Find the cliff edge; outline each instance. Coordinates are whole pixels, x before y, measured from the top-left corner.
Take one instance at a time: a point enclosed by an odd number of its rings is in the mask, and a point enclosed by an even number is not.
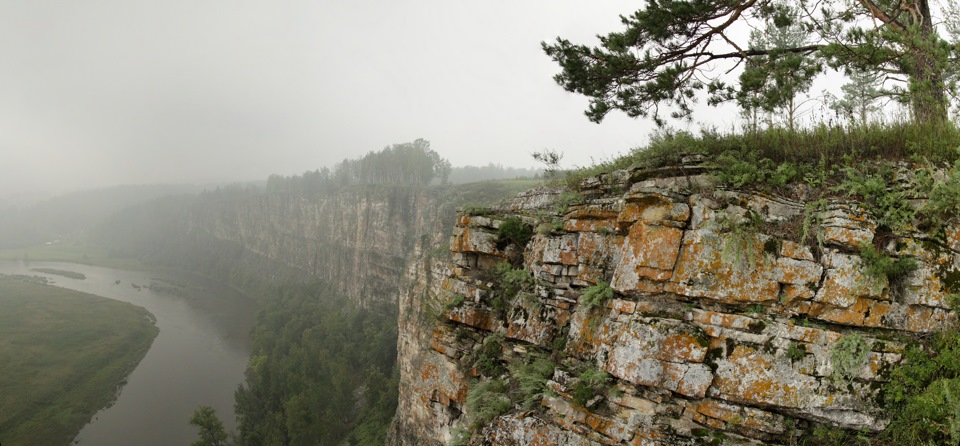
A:
[[[702,156],[688,156],[678,167],[625,169],[584,180],[575,191],[547,187],[520,194],[508,208],[461,211],[453,232],[450,261],[428,258],[409,265],[400,299],[400,401],[389,444],[595,444],[666,445],[689,444],[791,444],[817,428],[879,433],[890,423],[882,392],[911,341],[951,327],[957,319],[949,304],[960,269],[960,228],[948,225],[935,235],[917,225],[892,231],[864,203],[845,197],[815,197],[798,188],[781,195],[718,187]],[[899,177],[912,176],[910,166],[900,166]]]

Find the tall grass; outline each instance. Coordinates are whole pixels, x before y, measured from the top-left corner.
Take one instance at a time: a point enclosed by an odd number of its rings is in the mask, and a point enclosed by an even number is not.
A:
[[[682,154],[701,154],[711,156],[733,153],[749,153],[758,159],[768,159],[776,163],[794,163],[800,165],[814,165],[821,162],[830,165],[848,164],[852,161],[870,159],[927,161],[935,163],[947,163],[957,161],[960,144],[960,129],[951,123],[921,124],[894,122],[851,126],[821,124],[793,130],[775,127],[753,132],[736,133],[707,129],[697,135],[684,131],[659,131],[652,135],[650,143],[622,157],[606,161],[568,173],[568,182],[572,184],[591,176],[629,167],[659,167],[678,164]]]

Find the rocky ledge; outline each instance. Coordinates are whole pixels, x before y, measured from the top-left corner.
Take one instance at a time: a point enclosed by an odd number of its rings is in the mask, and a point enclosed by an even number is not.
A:
[[[879,393],[910,339],[947,328],[957,318],[947,301],[960,268],[960,230],[947,227],[946,237],[931,237],[917,230],[902,234],[885,234],[859,205],[842,199],[823,200],[815,207],[801,199],[717,188],[695,158],[679,169],[630,169],[586,180],[575,194],[548,187],[519,195],[509,208],[459,217],[451,243],[452,261],[420,263],[409,271],[417,280],[401,299],[401,392],[393,442],[397,444],[465,442],[472,444],[723,444],[788,443],[817,426],[876,431],[888,425]],[[514,397],[525,388],[510,377],[534,355],[552,361],[544,387],[526,407]],[[483,381],[505,381],[510,404],[481,417],[468,397]],[[861,254],[868,245],[892,259],[913,258],[915,269],[902,276],[877,275]],[[579,385],[592,376],[602,376],[600,388]]]

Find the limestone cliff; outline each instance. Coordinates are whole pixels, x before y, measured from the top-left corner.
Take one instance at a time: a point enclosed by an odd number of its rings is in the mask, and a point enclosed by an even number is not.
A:
[[[400,403],[391,438],[392,444],[444,444],[456,439],[456,431],[473,426],[472,444],[715,444],[792,443],[800,433],[822,425],[877,432],[888,423],[876,397],[890,367],[900,362],[905,339],[944,329],[957,318],[945,300],[960,265],[960,230],[948,227],[946,238],[934,239],[917,230],[901,234],[884,234],[861,207],[842,199],[829,199],[816,208],[808,205],[801,192],[790,198],[715,188],[697,156],[677,168],[618,171],[585,181],[575,195],[546,187],[519,195],[511,206],[479,215],[461,214],[453,231],[450,262],[431,258],[407,266],[408,287],[400,294]],[[479,423],[466,404],[473,385],[516,374],[517,367],[536,356],[552,360],[556,369],[547,376],[547,390],[523,411],[518,400],[492,418]],[[869,273],[860,252],[864,245],[877,246],[891,256],[915,258],[919,267],[904,277],[890,278]],[[530,239],[510,239],[507,225],[540,228]],[[587,376],[607,376],[604,389],[583,393]],[[509,395],[522,391],[515,380],[506,378]],[[520,284],[505,292],[504,273]],[[796,236],[806,228],[813,233],[806,244]],[[533,276],[526,283],[517,270]]]
[[[368,186],[348,188],[320,196],[268,193],[227,195],[205,199],[190,212],[191,230],[206,233],[218,239],[233,242],[246,250],[303,271],[336,286],[341,293],[362,305],[394,304],[406,262],[440,244],[438,233],[446,234],[457,205],[464,199],[464,188],[436,188]]]

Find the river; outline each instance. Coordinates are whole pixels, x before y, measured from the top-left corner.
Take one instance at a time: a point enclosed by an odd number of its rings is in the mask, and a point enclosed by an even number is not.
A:
[[[145,357],[130,375],[113,405],[100,411],[80,432],[73,444],[92,446],[133,445],[188,445],[197,438],[197,428],[188,424],[193,412],[200,404],[213,407],[229,432],[235,432],[236,425],[233,407],[234,391],[243,381],[243,373],[250,354],[249,333],[255,321],[256,307],[254,302],[239,292],[218,282],[185,273],[130,271],[61,262],[24,262],[0,260],[0,273],[37,275],[48,278],[54,285],[130,303],[145,308],[155,316],[159,333]],[[49,268],[83,273],[87,278],[82,280],[32,271],[33,268]]]

